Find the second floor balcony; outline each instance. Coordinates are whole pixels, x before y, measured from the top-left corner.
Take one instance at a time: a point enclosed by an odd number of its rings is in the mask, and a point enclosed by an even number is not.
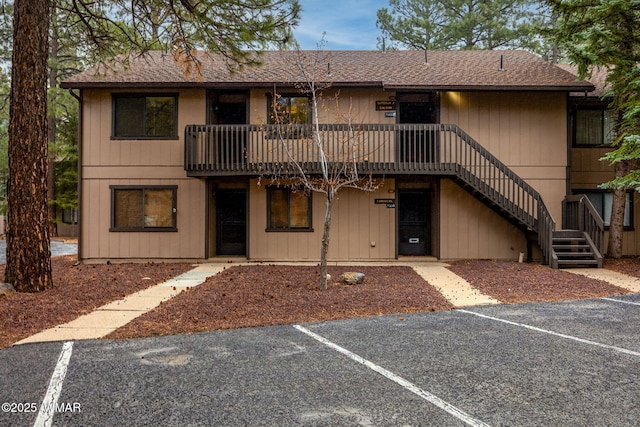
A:
[[[189,176],[255,175],[266,175],[285,172],[289,169],[300,166],[306,173],[313,174],[320,173],[324,164],[328,166],[347,163],[354,164],[361,173],[382,174],[405,174],[409,173],[436,174],[451,174],[452,161],[457,163],[465,151],[464,133],[454,125],[426,124],[366,124],[358,125],[324,124],[317,127],[310,125],[190,125],[185,128],[185,169]]]
[[[357,167],[358,175],[396,176],[401,175],[434,175],[450,177],[472,194],[522,230],[537,232],[544,259],[549,260],[553,231],[556,225],[539,193],[513,171],[457,126],[445,124],[366,124],[354,126],[335,124],[324,124],[316,128],[312,126],[244,125],[190,125],[185,128],[185,168],[188,176],[197,177],[216,176],[243,176],[282,177],[302,171],[307,174],[318,175],[325,169],[342,169],[347,163],[350,170]]]

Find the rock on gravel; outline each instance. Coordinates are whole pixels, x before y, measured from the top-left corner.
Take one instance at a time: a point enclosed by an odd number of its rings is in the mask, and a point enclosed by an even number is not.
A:
[[[357,272],[344,272],[341,276],[341,281],[349,285],[353,285],[360,284],[364,281],[365,276],[363,273]]]

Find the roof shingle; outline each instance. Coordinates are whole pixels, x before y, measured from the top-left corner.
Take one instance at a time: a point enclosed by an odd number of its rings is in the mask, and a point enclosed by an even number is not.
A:
[[[316,83],[329,83],[335,86],[373,86],[392,89],[475,90],[514,90],[593,91],[593,85],[586,81],[577,81],[575,75],[559,67],[549,63],[526,51],[413,51],[266,51],[261,56],[262,65],[231,71],[227,60],[223,56],[198,53],[202,65],[200,73],[189,72],[184,65],[176,61],[172,55],[157,51],[131,58],[126,65],[115,63],[111,67],[96,66],[69,78],[61,85],[66,88],[185,87],[223,87],[238,86],[267,87],[275,85],[290,85],[304,81],[299,71],[299,63],[307,73],[316,73]]]
[[[585,79],[594,85],[595,90],[587,95],[590,97],[599,99],[607,95],[610,89],[610,85],[606,80],[608,76],[608,70],[604,67],[595,67],[591,70],[591,74],[589,78]],[[558,66],[576,76],[578,73],[578,67],[570,64],[558,64]],[[577,97],[584,97],[584,93],[573,93],[570,95]]]

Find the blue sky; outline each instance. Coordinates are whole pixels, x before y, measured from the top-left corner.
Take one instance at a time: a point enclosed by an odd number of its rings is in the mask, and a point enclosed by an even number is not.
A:
[[[389,5],[389,0],[298,0],[302,8],[300,23],[293,32],[302,49],[316,49],[318,43],[321,39],[324,31],[326,32],[325,39],[327,41],[326,50],[342,50],[377,49],[377,38],[381,33],[376,27],[376,16],[377,10]]]

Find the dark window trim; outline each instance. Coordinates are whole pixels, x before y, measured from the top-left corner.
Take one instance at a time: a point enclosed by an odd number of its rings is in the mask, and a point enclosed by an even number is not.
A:
[[[629,203],[626,204],[629,208],[630,226],[624,226],[624,231],[635,231],[635,221],[634,196],[635,190],[627,190],[627,194],[629,195]],[[604,194],[608,193],[612,195],[613,191],[601,189],[575,189],[571,191],[575,195],[590,193],[600,193]],[[609,230],[611,226],[605,225],[604,229]]]
[[[111,132],[111,140],[178,140],[179,138],[178,125],[179,93],[172,92],[170,93],[155,92],[151,93],[139,92],[141,93],[134,93],[125,92],[121,93],[112,93],[112,109]],[[142,135],[136,136],[120,136],[116,135],[116,98],[143,98],[156,97],[174,97],[174,135],[164,136],[146,136]]]
[[[267,188],[267,227],[264,231],[269,232],[312,232],[314,231],[312,223],[312,193],[308,193],[308,227],[297,227],[275,228],[271,227],[271,190],[276,189],[283,190],[287,190],[289,213],[289,224],[291,220],[290,217],[291,204],[290,200],[293,188],[289,187],[269,186]],[[301,188],[300,189],[296,189],[296,191],[308,191]]]
[[[286,97],[307,98],[308,101],[309,115],[307,123],[300,123],[295,125],[307,125],[312,124],[313,120],[313,109],[311,97],[308,95],[297,93],[283,92],[285,93],[275,93],[281,97]],[[273,111],[274,93],[266,93],[267,101],[267,106],[268,110],[267,121],[268,124],[275,124],[273,117]],[[282,125],[287,125],[290,123],[285,123]]]
[[[109,231],[114,232],[177,232],[177,195],[178,185],[110,185],[111,199],[111,212],[110,227]],[[115,227],[115,190],[140,190],[144,191],[149,189],[152,190],[163,189],[172,191],[172,221],[173,225],[170,227],[145,227],[144,225],[141,227]]]
[[[573,148],[608,148],[612,146],[612,144],[602,144],[598,145],[592,144],[576,144],[577,126],[577,115],[578,111],[600,111],[602,118],[603,127],[602,128],[602,140],[605,141],[606,139],[604,123],[604,115],[606,111],[611,110],[607,106],[595,104],[578,106],[574,108],[571,115],[572,119],[571,129],[572,133],[571,138],[571,144]]]

